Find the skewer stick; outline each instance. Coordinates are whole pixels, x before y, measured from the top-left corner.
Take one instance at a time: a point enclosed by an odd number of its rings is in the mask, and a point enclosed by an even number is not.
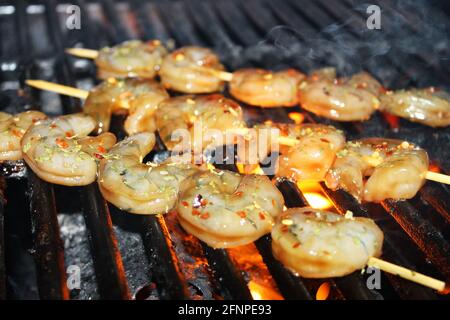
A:
[[[425,286],[436,290],[443,293],[446,289],[446,283],[442,281],[433,278],[414,271],[394,264],[388,262],[371,256],[367,264],[370,267],[375,267],[388,273],[396,275],[403,278]]]
[[[98,51],[96,50],[81,48],[68,48],[67,50],[66,48],[66,53],[70,54],[77,57],[90,59],[94,59],[98,57]],[[194,66],[194,68],[198,68],[200,70],[208,72],[215,76],[221,80],[226,81],[228,82],[232,80],[233,75],[232,73],[220,70],[198,66]]]
[[[43,80],[25,80],[26,84],[32,87],[37,88],[43,90],[54,92],[65,95],[82,99],[86,99],[89,94],[89,91],[67,86],[54,83]]]
[[[69,48],[65,50],[68,54],[81,58],[92,59],[96,59],[98,56],[98,51],[96,50],[81,48]]]
[[[443,174],[430,171],[427,171],[425,176],[427,180],[431,180],[437,182],[443,183],[446,184],[450,184],[450,176],[448,175]]]

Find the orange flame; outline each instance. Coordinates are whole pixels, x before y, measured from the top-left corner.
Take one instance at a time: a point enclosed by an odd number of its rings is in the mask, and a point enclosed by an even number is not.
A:
[[[325,282],[321,284],[316,293],[316,300],[325,300],[328,298],[330,291],[330,284],[329,282]]]
[[[290,112],[288,116],[289,116],[290,120],[291,119],[296,123],[294,124],[299,124],[303,122],[304,120],[304,115],[302,113],[296,112]]]
[[[332,203],[323,193],[321,187],[319,183],[314,181],[303,181],[297,183],[298,187],[302,192],[307,201],[310,206],[316,209],[328,209],[332,207]]]
[[[254,281],[249,281],[248,286],[250,290],[250,292],[254,300],[283,300],[282,296],[270,288],[260,284]]]

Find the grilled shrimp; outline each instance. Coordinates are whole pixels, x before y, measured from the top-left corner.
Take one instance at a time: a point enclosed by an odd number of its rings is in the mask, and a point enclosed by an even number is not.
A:
[[[100,50],[98,56],[95,60],[98,70],[98,78],[103,79],[111,77],[124,78],[129,77],[154,78],[161,66],[163,58],[168,52],[159,40],[155,40],[144,42],[137,40],[130,40],[113,47],[107,47]]]
[[[160,214],[165,213],[172,209],[176,203],[180,183],[198,169],[194,165],[173,162],[169,160],[160,164],[142,163],[143,157],[152,150],[155,142],[154,133],[144,132],[129,137],[115,145],[100,163],[98,183],[101,192],[105,199],[121,209],[136,214]]]
[[[384,234],[377,225],[371,219],[358,217],[354,218],[347,218],[335,213],[306,207],[304,208],[290,208],[278,217],[272,232],[272,249],[275,257],[279,260],[288,268],[300,276],[307,278],[323,278],[344,276],[365,267],[370,257],[377,257],[381,255]]]
[[[344,78],[336,79],[335,70],[331,68],[327,68],[324,70],[320,70],[310,75],[306,81],[302,82],[299,88],[299,102],[303,108],[318,115],[337,121],[358,121],[367,120],[378,107],[380,103],[378,97],[381,92],[377,92],[377,88],[381,91],[382,87],[376,80],[366,73],[361,73],[349,78]]]
[[[206,48],[196,47],[184,47],[173,52],[164,58],[159,75],[164,86],[169,89],[185,93],[210,93],[222,90],[223,86],[223,81],[218,78],[215,71],[224,70],[224,66],[220,63],[218,56],[210,50]]]
[[[311,180],[324,180],[325,176],[335,159],[337,151],[343,148],[345,144],[345,137],[342,131],[330,126],[318,124],[273,124],[273,126],[279,129],[281,137],[286,137],[297,140],[297,144],[293,146],[280,145],[280,155],[276,175],[279,177],[286,177],[296,181]]]
[[[348,142],[345,148],[339,151],[335,162],[326,177],[326,185],[332,189],[342,188],[347,191],[360,201],[380,202],[386,199],[409,199],[413,197],[425,182],[425,178],[428,167],[428,157],[426,151],[405,141],[390,139],[369,138],[360,140]]]
[[[177,208],[179,222],[185,230],[215,248],[225,248],[248,244],[254,241],[265,234],[269,233],[276,217],[282,212],[284,200],[281,194],[266,176],[256,175],[241,175],[228,171],[211,170],[199,172],[188,178],[182,183]]]
[[[46,115],[38,111],[28,111],[12,115],[4,112],[0,112],[0,161],[11,160],[18,160],[22,159],[22,153],[20,145],[20,141],[26,131],[33,123],[46,118]]]
[[[118,112],[121,110],[128,110],[129,115],[125,123],[125,128],[128,134],[132,134],[143,131],[155,132],[155,127],[153,115],[158,104],[163,100],[169,97],[166,91],[160,84],[155,81],[146,79],[126,79],[122,80],[113,78],[109,78],[93,89],[91,91],[84,105],[84,113],[91,115],[97,122],[97,133],[105,132],[109,130],[112,113]]]
[[[261,69],[243,69],[233,73],[232,79],[230,83],[230,93],[236,98],[248,104],[263,107],[292,106],[298,104],[298,85],[306,76],[294,69],[290,69],[277,72],[274,72]]]
[[[163,101],[159,106],[155,114],[156,126],[163,141],[169,149],[173,149],[180,142],[172,137],[177,129],[184,129],[189,131],[190,142],[190,146],[182,146],[194,151],[198,147],[210,147],[222,142],[223,134],[227,129],[245,128],[245,124],[241,107],[234,101],[226,98],[220,94],[214,94],[205,96],[180,96]],[[215,140],[214,137],[208,136],[207,131],[215,128],[222,139]],[[201,136],[196,130],[197,128],[201,130]]]
[[[95,120],[86,114],[73,114],[52,119],[39,121],[34,126],[30,127],[21,140],[21,147],[24,159],[33,171],[42,179],[52,183],[70,186],[80,186],[89,184],[96,180],[97,169],[97,160],[101,158],[106,151],[116,142],[115,136],[109,132],[96,137],[88,137],[88,135],[95,127]]]
[[[380,109],[388,112],[397,116],[402,117],[414,122],[417,122],[434,127],[444,127],[450,125],[450,94],[443,91],[437,91],[433,88],[427,88],[423,89],[419,89],[401,90],[393,92],[388,92],[381,97],[381,102]]]

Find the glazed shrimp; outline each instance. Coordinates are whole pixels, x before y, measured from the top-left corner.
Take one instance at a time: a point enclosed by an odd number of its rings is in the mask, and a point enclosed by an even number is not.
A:
[[[417,122],[434,127],[444,127],[450,125],[450,95],[444,91],[438,91],[433,88],[426,88],[424,89],[417,89],[401,90],[393,92],[388,92],[381,97],[381,102],[380,109],[414,122]]]
[[[405,141],[390,139],[369,138],[360,140],[348,142],[345,148],[338,152],[336,161],[326,177],[326,185],[332,189],[342,188],[347,191],[360,201],[380,202],[386,199],[409,199],[413,197],[425,182],[425,176],[428,169],[428,157],[425,151]]]
[[[172,136],[177,129],[184,129],[189,132],[190,142],[190,146],[183,146],[192,150],[200,146],[204,148],[214,146],[223,141],[222,134],[228,129],[235,129],[244,128],[245,124],[241,107],[235,102],[219,94],[214,94],[205,96],[182,96],[169,99],[161,102],[155,114],[156,126],[163,141],[169,149],[173,149],[179,144],[179,140],[174,140]],[[213,137],[209,137],[206,133],[212,129],[216,129],[222,138],[216,142]],[[202,134],[195,131],[198,127]]]
[[[279,128],[281,137],[285,137],[297,140],[297,145],[291,146],[281,145],[278,165],[278,169],[275,176],[282,177],[286,177],[295,181],[314,180],[324,180],[326,174],[332,165],[336,157],[336,152],[344,147],[345,143],[345,137],[342,131],[330,126],[318,124],[273,124],[272,127]]]
[[[165,213],[172,209],[176,203],[180,183],[189,176],[196,172],[197,168],[190,164],[177,163],[168,161],[157,165],[152,163],[142,164],[143,157],[152,150],[155,142],[155,137],[153,133],[143,132],[129,137],[115,145],[100,163],[98,183],[101,192],[105,199],[121,209],[136,214],[160,214]]]
[[[301,277],[310,278],[323,278],[344,276],[365,267],[370,257],[380,257],[384,238],[382,230],[370,219],[357,217],[353,218],[347,218],[335,213],[306,207],[304,208],[290,208],[278,217],[272,232],[272,248],[274,256],[288,268]]]
[[[132,40],[120,44],[114,47],[107,47],[100,50],[98,56],[95,60],[98,70],[98,77],[101,79],[106,79],[110,77],[123,78],[129,77],[154,78],[161,66],[163,57],[167,54],[167,51],[160,41],[155,40],[144,42],[137,40]]]
[[[20,141],[26,131],[33,123],[46,118],[46,115],[38,111],[28,111],[12,115],[4,112],[0,112],[0,161],[4,161],[8,160],[13,161],[22,159],[22,153],[20,145]]]
[[[34,126],[30,127],[21,140],[21,147],[24,159],[33,171],[42,179],[52,183],[70,186],[81,186],[89,184],[95,181],[97,172],[97,160],[101,158],[106,151],[115,143],[116,139],[114,135],[110,133],[106,133],[96,137],[88,137],[88,135],[95,127],[95,121],[89,116],[82,114],[74,114],[51,119],[39,121]]]
[[[237,99],[251,105],[263,107],[292,106],[298,104],[298,85],[306,76],[294,69],[290,69],[277,72],[274,72],[261,69],[243,69],[233,73],[232,79],[230,83],[230,93]]]
[[[304,109],[323,117],[338,121],[360,121],[367,120],[378,107],[380,103],[378,97],[381,92],[376,95],[376,87],[382,88],[380,84],[376,80],[366,73],[358,74],[350,78],[335,79],[335,69],[327,68],[313,74],[299,86],[299,102]]]
[[[210,93],[223,90],[223,81],[218,78],[214,71],[224,70],[224,66],[220,62],[218,57],[210,50],[206,48],[196,47],[185,47],[175,51],[164,58],[159,75],[164,86],[169,89],[185,93]]]
[[[241,175],[227,171],[212,170],[199,172],[187,179],[181,186],[177,209],[179,222],[186,231],[202,240],[214,248],[228,248],[250,243],[270,232],[275,219],[283,210],[284,199],[279,191],[266,176],[256,175]]]
[[[123,111],[130,113],[125,123],[125,130],[130,134],[145,131],[155,132],[155,125],[153,115],[158,104],[169,96],[165,89],[158,83],[152,80],[138,79],[122,79],[109,78],[91,90],[85,102],[83,109],[85,113],[92,116],[97,122],[96,133],[107,132],[109,128],[112,114]]]

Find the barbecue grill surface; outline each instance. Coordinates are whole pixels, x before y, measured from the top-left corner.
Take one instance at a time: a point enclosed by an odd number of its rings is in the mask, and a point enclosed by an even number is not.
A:
[[[79,46],[96,49],[132,38],[157,39],[176,46],[197,45],[209,47],[216,51],[229,71],[245,67],[259,67],[277,70],[291,66],[306,72],[325,66],[335,66],[342,76],[366,69],[390,88],[423,87],[433,85],[450,91],[450,24],[448,7],[440,2],[372,1],[382,8],[381,30],[369,30],[366,25],[366,6],[356,1],[237,0],[151,1],[70,1],[81,9],[81,29],[67,29],[68,3],[60,1],[0,1],[0,62],[0,110],[13,113],[36,107],[51,116],[81,111],[79,100],[24,88],[24,78],[38,78],[88,89],[97,83],[94,64],[90,61],[72,58],[64,54],[64,48]],[[251,289],[264,287],[272,298],[299,299],[314,299],[319,285],[328,281],[331,289],[329,299],[446,299],[431,290],[387,274],[382,274],[381,289],[369,289],[366,284],[368,275],[357,272],[343,278],[307,280],[296,277],[285,269],[271,254],[270,237],[266,236],[251,245],[231,250],[214,250],[184,232],[176,221],[174,212],[161,217],[130,215],[106,204],[95,185],[79,188],[54,186],[39,179],[21,163],[6,163],[1,166],[3,177],[0,183],[0,299],[130,299],[252,299]],[[385,232],[384,259],[447,281],[450,277],[450,250],[449,241],[450,202],[448,186],[428,181],[415,198],[409,201],[386,201],[381,204],[360,205],[345,192],[323,189],[341,214],[350,209],[355,215],[372,217]],[[306,121],[332,124],[344,130],[349,139],[374,136],[405,139],[421,145],[428,151],[433,164],[450,174],[450,128],[435,129],[403,120],[395,127],[378,113],[365,123],[338,123],[320,118],[297,107],[289,109],[262,109],[245,106],[245,117],[249,125],[267,120],[290,122],[288,112],[304,112]],[[307,205],[304,197],[293,183],[282,181],[278,185],[289,207]],[[67,289],[66,280],[72,280],[69,266],[79,266],[81,273],[80,289]],[[113,119],[113,131],[120,137],[124,137],[121,117]],[[163,159],[166,153],[161,146],[147,158]],[[225,168],[236,170],[233,164]]]

